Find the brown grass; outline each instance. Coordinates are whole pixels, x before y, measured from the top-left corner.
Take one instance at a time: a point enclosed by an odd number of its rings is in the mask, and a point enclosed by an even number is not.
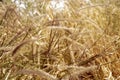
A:
[[[117,0],[109,0],[109,2],[100,0],[96,1],[91,1],[91,3],[87,3],[82,0],[70,0],[66,1],[66,8],[62,11],[57,12],[49,6],[50,0],[44,0],[39,2],[39,0],[35,0],[34,3],[26,0],[22,0],[28,5],[25,9],[21,8],[13,2],[8,2],[6,1],[2,3],[0,1],[0,80],[106,80],[104,79],[111,80],[120,80],[120,68],[119,70],[120,64],[120,30],[119,26],[120,26],[119,22],[120,14],[119,5]],[[36,13],[33,12],[36,10]],[[36,6],[33,5],[36,4]]]

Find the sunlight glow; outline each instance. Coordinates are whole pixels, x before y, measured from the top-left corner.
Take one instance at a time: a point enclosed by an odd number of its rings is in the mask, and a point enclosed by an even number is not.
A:
[[[21,1],[21,2],[17,0],[12,0],[13,3],[14,1],[16,5],[20,8],[26,9],[24,8],[26,8],[24,2]]]
[[[50,7],[53,9],[58,11],[59,10],[60,11],[64,9],[65,5],[65,1],[63,0],[52,0],[50,3]]]
[[[64,10],[66,6],[65,5],[65,1],[68,1],[66,0],[51,0],[50,4],[50,8],[51,8],[57,12],[60,11]],[[91,0],[83,0],[87,3],[91,3]]]
[[[91,3],[91,1],[89,0],[85,0],[86,3]]]

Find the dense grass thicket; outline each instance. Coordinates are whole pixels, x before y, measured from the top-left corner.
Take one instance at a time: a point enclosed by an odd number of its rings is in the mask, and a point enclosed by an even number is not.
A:
[[[0,2],[0,80],[120,80],[120,0],[91,0],[87,2],[84,0],[63,0],[62,7],[58,8],[57,6],[62,1],[56,0],[56,7],[53,3],[52,5],[51,0],[3,0],[3,2]]]

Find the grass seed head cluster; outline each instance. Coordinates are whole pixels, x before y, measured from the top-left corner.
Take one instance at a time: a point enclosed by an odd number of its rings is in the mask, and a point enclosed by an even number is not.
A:
[[[59,11],[53,9],[50,4],[50,0],[45,0],[41,1],[37,0],[32,1],[26,0],[21,1],[20,4],[24,4],[24,8],[19,6],[16,2],[7,2],[7,0],[4,3],[0,2],[0,79],[3,80],[105,80],[103,79],[111,80],[115,80],[113,79],[119,80],[120,72],[120,64],[119,60],[120,56],[120,22],[119,24],[120,19],[119,0],[92,0],[86,3],[85,1],[81,0],[75,0],[77,1],[71,0],[65,1],[64,5],[65,8]]]

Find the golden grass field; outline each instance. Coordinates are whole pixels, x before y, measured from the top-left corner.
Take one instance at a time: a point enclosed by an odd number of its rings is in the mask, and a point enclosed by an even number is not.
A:
[[[63,0],[65,5],[60,8],[60,5],[57,6],[60,2],[57,0],[56,7],[53,3],[51,6],[51,0],[12,0],[3,0],[3,2],[0,2],[0,80],[120,80],[120,0],[92,0],[88,2],[84,0]]]

